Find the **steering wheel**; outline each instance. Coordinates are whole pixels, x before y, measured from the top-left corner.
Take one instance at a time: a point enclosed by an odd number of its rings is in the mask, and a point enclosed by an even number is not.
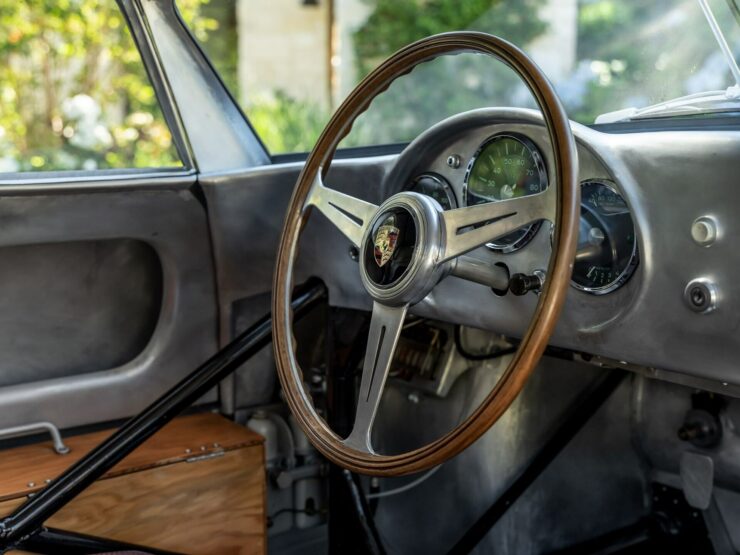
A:
[[[273,287],[273,341],[278,372],[288,405],[312,444],[326,457],[341,467],[367,475],[396,476],[420,471],[447,461],[473,443],[496,422],[517,396],[543,354],[565,300],[573,264],[578,234],[580,195],[577,178],[577,155],[569,120],[553,88],[541,70],[522,50],[498,37],[476,32],[452,32],[426,38],[401,49],[361,81],[337,110],[321,134],[298,179],[287,211],[278,252]],[[444,211],[434,199],[414,192],[399,192],[378,206],[324,186],[323,181],[338,144],[373,99],[399,77],[417,65],[443,55],[465,52],[486,53],[506,63],[522,78],[539,104],[554,152],[556,185],[534,195]],[[373,451],[371,432],[394,352],[409,307],[422,300],[454,268],[457,257],[539,219],[553,222],[552,250],[547,275],[536,309],[518,349],[496,385],[474,412],[444,436],[422,447],[401,454],[382,455]],[[291,298],[295,262],[300,235],[312,208],[320,210],[359,250],[359,269],[362,283],[374,302],[354,424],[349,437],[338,437],[315,410],[296,359],[292,329]]]

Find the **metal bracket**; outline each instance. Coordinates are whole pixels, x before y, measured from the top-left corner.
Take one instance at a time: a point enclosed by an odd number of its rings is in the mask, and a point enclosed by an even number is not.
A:
[[[69,453],[70,449],[64,443],[58,428],[51,422],[44,421],[1,429],[0,430],[0,438],[7,438],[28,435],[35,433],[47,431],[50,435],[52,439],[55,452],[61,455]]]

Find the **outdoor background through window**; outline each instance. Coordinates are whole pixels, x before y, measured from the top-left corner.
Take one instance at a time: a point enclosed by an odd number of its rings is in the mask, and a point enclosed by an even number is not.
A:
[[[552,80],[572,119],[590,125],[598,114],[629,107],[642,107],[690,93],[727,88],[731,83],[729,72],[696,0],[389,0],[177,0],[181,13],[270,151],[280,153],[310,150],[332,111],[363,76],[398,48],[427,35],[454,30],[479,30],[498,35],[527,50]],[[399,80],[371,105],[341,147],[406,142],[445,117],[473,108],[503,106],[534,107],[532,97],[512,72],[493,59],[471,54],[444,58],[425,64]],[[734,51],[740,52],[739,28],[724,0],[710,0]]]
[[[180,162],[140,57],[115,0],[47,0],[31,2],[0,0],[0,172],[162,167],[181,166]]]

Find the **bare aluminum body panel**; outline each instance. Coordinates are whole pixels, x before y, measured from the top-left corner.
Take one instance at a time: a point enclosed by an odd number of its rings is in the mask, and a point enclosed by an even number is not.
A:
[[[730,384],[740,384],[735,362],[740,354],[736,331],[740,325],[740,312],[734,309],[733,299],[740,299],[740,283],[735,277],[740,258],[734,239],[740,238],[740,223],[733,213],[740,200],[736,176],[740,174],[740,131],[666,131],[655,133],[605,134],[573,123],[578,145],[581,179],[607,178],[614,182],[631,209],[636,228],[641,259],[633,277],[617,291],[597,297],[572,288],[552,343],[563,347]],[[257,169],[221,177],[205,177],[202,183],[211,207],[216,247],[229,250],[221,256],[230,261],[219,277],[227,295],[246,295],[269,291],[282,218],[300,163]],[[479,110],[449,119],[425,133],[399,156],[334,162],[325,184],[377,204],[406,186],[416,174],[431,170],[448,178],[456,194],[461,196],[464,168],[451,169],[445,162],[450,152],[469,157],[488,136],[507,130],[526,134],[540,147],[551,170],[548,136],[535,113],[521,110]],[[498,297],[485,287],[449,276],[421,303],[412,308],[412,312],[445,321],[458,322],[515,336],[522,333],[536,301],[535,295]],[[301,267],[304,275],[316,275],[327,281],[333,305],[369,309],[370,301],[362,287],[356,265],[348,255],[349,242],[319,214],[315,214],[303,235]],[[475,252],[494,263],[505,262],[513,273],[545,269],[550,251],[549,229],[543,225],[531,243],[516,253],[502,254],[483,249]],[[686,307],[683,294],[686,284],[699,276],[713,280],[720,293],[718,309],[709,314],[699,314]],[[693,220],[705,214],[712,214],[721,225],[722,237],[708,249],[693,242],[690,231]]]

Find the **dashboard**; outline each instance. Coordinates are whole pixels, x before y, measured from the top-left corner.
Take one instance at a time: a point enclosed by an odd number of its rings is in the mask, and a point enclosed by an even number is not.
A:
[[[551,340],[552,345],[637,367],[652,376],[682,382],[687,377],[705,379],[701,386],[740,396],[740,309],[739,250],[740,222],[735,213],[740,203],[740,129],[668,130],[605,133],[572,122],[577,149],[582,200],[579,245],[565,307]],[[363,194],[376,204],[405,188],[429,195],[447,209],[482,202],[494,202],[556,186],[549,135],[538,112],[518,109],[481,109],[451,117],[424,132],[398,155],[369,160],[363,171],[378,184]],[[412,312],[418,315],[521,337],[538,302],[536,293],[517,296],[494,291],[484,286],[448,275]],[[546,270],[551,250],[551,224],[544,222],[512,233],[470,253],[482,264],[504,265],[510,273],[532,274]],[[367,301],[350,265],[338,262],[320,276],[328,282],[333,305],[366,308]],[[356,180],[356,161],[338,162],[329,184]],[[328,234],[312,252],[328,252]],[[335,246],[337,252],[346,252],[346,246]],[[364,196],[359,189],[346,191]]]
[[[452,184],[443,176],[432,172],[422,173],[412,179],[407,189],[433,197],[446,210],[463,206],[475,205],[531,195],[545,191],[549,185],[545,159],[536,143],[523,134],[504,131],[486,138],[469,157],[462,183]],[[614,182],[603,178],[590,178],[581,182],[582,199],[578,246],[571,282],[574,287],[589,294],[606,294],[616,290],[629,280],[636,268],[639,260],[635,229],[628,205]],[[542,222],[534,222],[486,245],[492,251],[503,254],[513,253],[525,247],[542,229]],[[446,165],[456,170],[462,163],[462,155],[452,152],[446,159]]]

